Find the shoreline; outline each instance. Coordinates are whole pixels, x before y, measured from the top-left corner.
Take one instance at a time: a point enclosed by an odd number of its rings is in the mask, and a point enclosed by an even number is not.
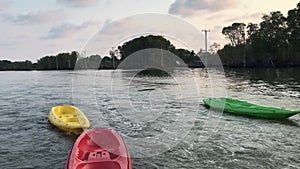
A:
[[[223,65],[223,68],[226,69],[284,69],[295,68],[299,68],[300,70],[300,65],[295,65],[289,66],[291,65],[279,66],[274,67],[270,66],[268,67],[258,66],[252,66],[248,67],[238,66],[229,66]],[[0,69],[0,72],[13,71],[19,72],[24,71],[42,71],[40,72],[47,71],[75,71],[74,69],[5,69],[7,70]],[[118,69],[109,68],[105,68],[103,69],[77,69],[76,71],[79,70],[116,70]],[[194,69],[205,68],[207,67],[189,67],[189,69]],[[214,68],[214,66],[212,66],[209,68]]]

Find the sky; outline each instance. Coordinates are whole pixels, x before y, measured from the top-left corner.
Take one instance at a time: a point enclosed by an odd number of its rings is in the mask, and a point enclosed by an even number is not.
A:
[[[49,55],[55,55],[62,52],[66,52],[77,51],[82,52],[97,33],[105,28],[110,31],[101,31],[105,36],[100,43],[95,45],[100,45],[113,39],[119,39],[115,42],[111,42],[107,46],[118,43],[124,42],[130,38],[130,34],[141,33],[140,30],[153,30],[154,33],[165,35],[178,47],[192,46],[192,50],[198,51],[204,48],[204,34],[200,31],[204,29],[209,29],[208,38],[209,45],[215,42],[223,45],[229,42],[221,33],[222,28],[230,25],[234,22],[255,23],[259,23],[263,14],[268,14],[272,11],[281,11],[286,17],[288,10],[295,8],[299,0],[221,0],[117,0],[9,0],[0,0],[0,60],[10,60],[14,61],[25,60],[29,60],[36,62],[39,58]],[[115,36],[116,32],[108,29],[106,25],[114,25],[119,32],[118,37]],[[148,25],[164,27],[159,33],[159,29],[144,29]],[[198,34],[189,32],[190,26],[198,30]],[[167,29],[173,29],[175,33],[168,36]],[[177,21],[183,23],[182,27],[178,27]],[[194,40],[187,40],[189,37],[198,37]],[[138,26],[133,27],[133,25],[143,25],[142,29]],[[177,28],[182,31],[176,32],[173,28]],[[151,13],[156,17],[148,17]],[[146,13],[145,17],[134,17],[137,16],[142,16]],[[186,32],[183,31],[185,26]]]

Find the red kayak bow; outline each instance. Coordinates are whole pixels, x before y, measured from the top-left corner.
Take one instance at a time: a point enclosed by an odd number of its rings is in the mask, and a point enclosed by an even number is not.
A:
[[[111,129],[99,128],[101,129],[92,129],[85,132],[79,136],[75,142],[71,151],[70,152],[69,157],[65,166],[65,169],[132,169],[131,159],[129,153],[125,144],[122,138],[115,130]]]

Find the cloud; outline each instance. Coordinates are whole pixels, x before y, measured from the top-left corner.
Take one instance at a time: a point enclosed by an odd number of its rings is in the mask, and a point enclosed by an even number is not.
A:
[[[0,47],[7,46],[11,46],[15,44],[10,41],[4,40],[2,40],[0,38]]]
[[[64,16],[61,10],[49,10],[45,11],[42,11],[32,12],[25,14],[21,14],[16,16],[4,14],[0,15],[0,17],[6,21],[9,21],[18,24],[37,24],[44,23],[53,22],[61,20]]]
[[[97,5],[99,0],[57,0],[57,4],[58,3],[65,5],[69,7],[74,7],[78,8],[89,7],[96,5]]]
[[[205,11],[215,12],[219,11],[236,7],[240,4],[239,0],[176,0],[169,8],[169,13],[171,14],[180,15],[185,17],[192,16],[202,11],[207,10]]]
[[[212,32],[219,32],[219,30],[220,30],[224,27],[221,25],[215,25],[214,27],[213,25]]]
[[[226,20],[226,22],[241,22],[258,21],[262,18],[263,14],[260,12],[256,12],[258,13],[248,14],[250,13],[240,16],[239,16],[232,18]]]
[[[10,4],[9,2],[0,2],[0,12],[7,10],[9,8]]]
[[[52,27],[49,31],[47,35],[43,37],[40,38],[42,39],[58,39],[62,38],[69,37],[78,32],[81,30],[85,29],[91,26],[97,25],[98,23],[94,21],[88,21],[78,25],[70,23],[66,23],[66,22],[61,24],[57,26]]]

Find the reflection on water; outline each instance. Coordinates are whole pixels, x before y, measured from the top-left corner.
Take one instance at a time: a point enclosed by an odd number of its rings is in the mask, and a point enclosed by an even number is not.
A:
[[[232,92],[243,92],[247,96],[243,96],[246,100],[250,100],[258,103],[262,103],[270,106],[274,106],[293,109],[297,109],[299,104],[300,99],[300,69],[294,68],[288,69],[275,69],[277,70],[269,69],[243,69],[227,70],[226,76],[228,82],[228,89]],[[289,98],[295,98],[292,104]],[[259,96],[262,100],[256,101]],[[273,101],[276,100],[276,102]]]
[[[208,75],[204,69],[194,69],[189,74],[183,71],[176,72],[172,78],[160,77],[138,77],[132,78],[132,73],[126,71],[115,74],[111,71],[101,71],[97,72],[85,71],[71,72],[67,71],[23,72],[0,72],[0,117],[0,157],[1,168],[63,168],[67,156],[76,136],[62,132],[51,126],[48,122],[47,116],[52,106],[66,104],[74,104],[82,109],[90,119],[93,127],[112,127],[121,133],[135,138],[151,137],[173,131],[171,127],[178,121],[178,117],[184,118],[182,115],[193,111],[195,95],[197,100],[197,113],[193,122],[183,121],[181,126],[175,129],[180,131],[192,124],[188,132],[179,140],[172,140],[175,144],[162,154],[150,157],[133,159],[133,167],[137,169],[150,168],[249,168],[299,168],[300,164],[299,134],[300,114],[287,120],[275,121],[236,116],[226,113],[210,112],[202,104],[202,98],[211,96],[212,91],[215,95],[233,97],[261,104],[292,109],[300,109],[300,69],[294,68],[292,69],[242,69],[226,70],[226,79],[222,78],[222,73],[212,70]],[[112,96],[111,84],[115,82],[116,91],[127,85],[127,94],[120,91],[117,96],[125,99],[142,114],[135,114],[130,107],[121,104],[116,106],[116,100]],[[165,146],[169,144],[156,139],[158,145]],[[193,88],[191,83],[197,81],[197,89]],[[72,94],[72,78],[74,84],[73,89],[77,89]],[[111,79],[112,75],[116,76],[112,83]],[[137,147],[132,153],[142,149]],[[203,140],[203,136],[210,136]]]

